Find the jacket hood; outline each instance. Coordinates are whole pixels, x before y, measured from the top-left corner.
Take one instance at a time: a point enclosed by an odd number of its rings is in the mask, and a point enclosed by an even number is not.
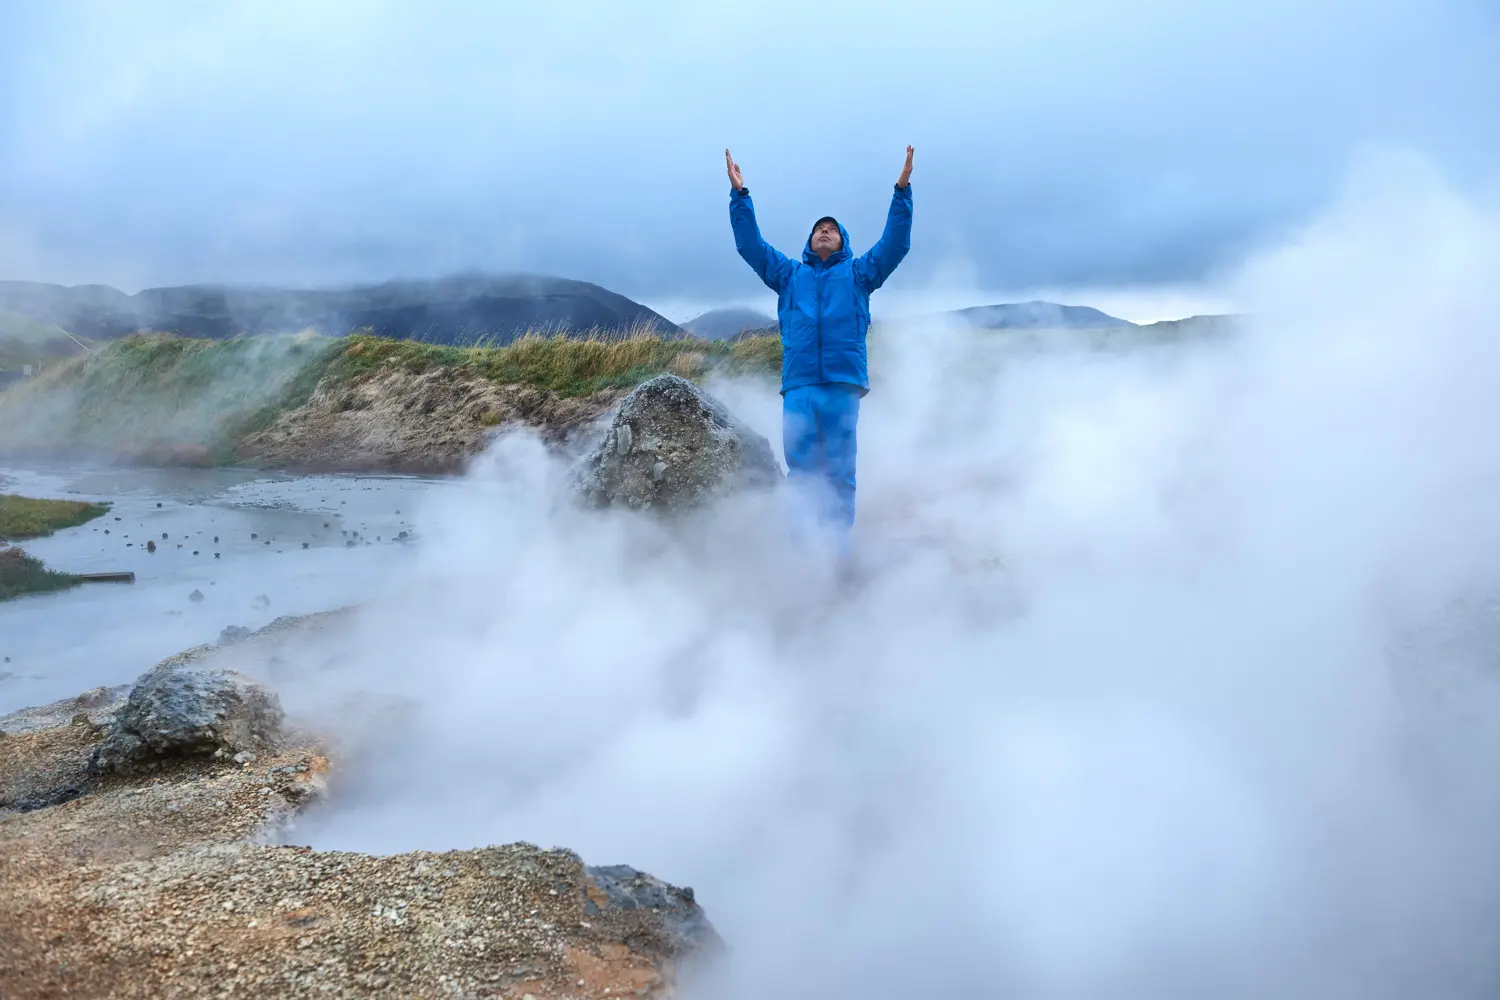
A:
[[[843,224],[838,223],[842,242],[841,249],[830,255],[827,263],[831,265],[850,258],[852,254],[849,235]],[[803,258],[804,263],[811,265],[817,265],[822,263],[817,253],[811,249],[811,231],[804,245]]]

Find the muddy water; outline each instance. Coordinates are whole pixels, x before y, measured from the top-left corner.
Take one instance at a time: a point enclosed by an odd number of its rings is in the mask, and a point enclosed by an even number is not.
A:
[[[291,476],[244,470],[107,470],[71,467],[21,468],[0,466],[0,491],[31,496],[110,501],[113,510],[89,524],[23,543],[24,548],[56,570],[81,573],[132,570],[135,584],[86,584],[68,591],[0,602],[0,713],[74,694],[96,685],[128,682],[163,657],[200,643],[214,642],[226,626],[260,627],[280,615],[312,613],[377,597],[413,558],[419,543],[413,517],[427,496],[454,483],[413,477]]]

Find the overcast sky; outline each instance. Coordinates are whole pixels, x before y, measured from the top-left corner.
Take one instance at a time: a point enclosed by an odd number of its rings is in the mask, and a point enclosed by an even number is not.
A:
[[[463,269],[522,270],[590,279],[645,301],[747,299],[763,290],[733,251],[721,150],[730,145],[753,192],[767,238],[795,253],[817,215],[837,214],[862,250],[877,236],[906,143],[916,145],[914,251],[890,286],[895,295],[935,289],[1194,287],[1245,249],[1270,238],[1330,197],[1362,148],[1391,144],[1421,151],[1460,184],[1481,184],[1500,168],[1500,4],[1493,0],[1022,0],[1004,3],[822,0],[808,3],[601,2],[495,3],[394,2],[198,3],[0,0],[0,277],[139,287],[203,281],[315,284],[441,274]]]

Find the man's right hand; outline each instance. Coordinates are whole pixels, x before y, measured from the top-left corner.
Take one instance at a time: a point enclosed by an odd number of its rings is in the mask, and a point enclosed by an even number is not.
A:
[[[729,150],[726,147],[725,154],[727,171],[732,191],[736,191],[741,190],[744,186],[742,175],[739,165],[733,161]]]

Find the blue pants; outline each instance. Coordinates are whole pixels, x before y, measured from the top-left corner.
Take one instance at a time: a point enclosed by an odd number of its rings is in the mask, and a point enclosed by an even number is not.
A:
[[[858,387],[839,383],[822,383],[789,390],[783,397],[783,444],[790,482],[806,494],[819,518],[825,525],[836,530],[841,543],[845,543],[855,518],[856,464],[856,428],[862,392]]]

